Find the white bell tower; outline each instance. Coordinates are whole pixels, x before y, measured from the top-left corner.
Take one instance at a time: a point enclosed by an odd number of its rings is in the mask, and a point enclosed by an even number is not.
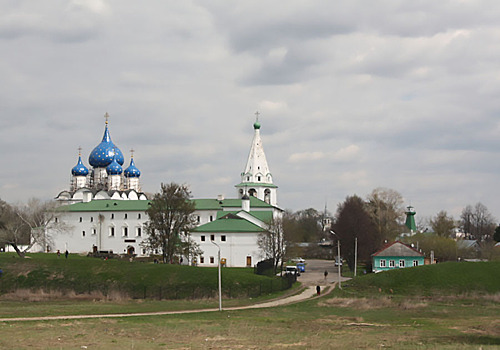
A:
[[[260,130],[261,126],[258,119],[260,113],[256,111],[256,121],[253,125],[254,129],[254,135],[245,169],[241,174],[241,183],[235,186],[238,192],[238,198],[242,198],[245,194],[256,197],[269,204],[277,207],[277,186],[273,184],[273,179],[265,155],[260,134]]]

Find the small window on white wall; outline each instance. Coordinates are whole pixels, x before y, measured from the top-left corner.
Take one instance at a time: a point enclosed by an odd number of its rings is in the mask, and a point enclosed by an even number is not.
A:
[[[109,229],[109,236],[114,237],[115,235],[115,227],[111,226]]]
[[[136,235],[137,237],[141,237],[142,233],[142,229],[141,227],[137,227],[136,230]]]
[[[122,230],[122,235],[125,237],[129,236],[128,235],[128,227],[123,227]]]

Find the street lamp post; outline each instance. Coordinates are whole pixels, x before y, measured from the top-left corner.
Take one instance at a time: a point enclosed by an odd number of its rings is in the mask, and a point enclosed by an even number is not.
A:
[[[334,231],[330,230],[330,233],[333,235],[337,236],[337,249],[338,259],[337,263],[338,267],[338,281],[339,289],[342,289],[341,284],[341,265],[340,246],[340,241],[339,237]]]
[[[219,311],[222,311],[222,303],[221,284],[221,261],[220,250],[220,246],[213,241],[211,241],[218,249],[218,284],[219,302]]]
[[[354,273],[354,277],[356,277],[357,273],[357,237],[355,237],[355,258]]]

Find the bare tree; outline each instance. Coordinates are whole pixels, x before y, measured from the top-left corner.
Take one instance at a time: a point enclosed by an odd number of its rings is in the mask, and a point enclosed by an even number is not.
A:
[[[447,237],[449,238],[451,236],[456,225],[454,219],[448,215],[446,211],[440,211],[437,215],[430,220],[430,224],[433,230],[438,236]]]
[[[460,217],[461,219],[461,225],[464,232],[470,234],[474,239],[479,240],[489,240],[492,236],[496,227],[495,220],[492,215],[489,211],[486,206],[479,202],[474,207],[467,205],[463,210]]]
[[[266,230],[259,235],[258,240],[258,245],[265,255],[266,259],[271,259],[273,263],[274,273],[276,273],[278,269],[278,266],[280,266],[282,271],[284,261],[286,254],[286,245],[287,243],[283,226],[283,218],[273,218],[269,224]]]
[[[43,202],[34,198],[29,200],[27,204],[10,205],[4,202],[1,203],[1,219],[0,220],[3,224],[0,230],[0,242],[6,244],[11,245],[20,257],[24,257],[26,253],[36,244],[40,246],[43,250],[50,245],[51,238],[48,234],[49,231],[53,232],[66,230],[67,226],[61,221],[55,219],[62,214],[57,211],[57,203],[53,201],[49,201]]]
[[[377,230],[377,234],[387,240],[393,240],[402,232],[403,228],[404,212],[403,199],[400,193],[394,190],[385,188],[376,188],[367,198],[367,210],[373,221]]]
[[[190,200],[191,193],[186,185],[181,185],[174,183],[166,185],[161,183],[161,192],[155,194],[150,206],[146,212],[150,219],[145,226],[148,236],[143,245],[149,249],[159,249],[162,253],[162,258],[164,263],[173,263],[174,256],[182,254],[182,238],[188,237],[190,231],[195,225],[194,218],[192,215],[195,209],[194,202]]]

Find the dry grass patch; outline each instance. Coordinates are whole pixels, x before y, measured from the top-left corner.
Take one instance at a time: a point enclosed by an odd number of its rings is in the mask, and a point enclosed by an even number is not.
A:
[[[104,301],[113,301],[118,302],[131,300],[130,296],[125,293],[117,291],[112,291],[105,295],[99,291],[93,291],[90,293],[77,293],[73,291],[67,291],[49,290],[49,291],[42,289],[35,290],[27,289],[17,289],[15,291],[1,295],[0,300],[5,301],[21,301],[36,302],[60,300],[81,300]]]
[[[336,307],[347,308],[351,308],[359,310],[368,310],[386,308],[391,307],[395,307],[404,310],[409,310],[413,309],[424,308],[428,306],[428,302],[412,299],[407,299],[400,301],[395,301],[389,297],[384,298],[374,298],[370,299],[366,298],[334,298],[323,301],[318,304],[319,306]]]

